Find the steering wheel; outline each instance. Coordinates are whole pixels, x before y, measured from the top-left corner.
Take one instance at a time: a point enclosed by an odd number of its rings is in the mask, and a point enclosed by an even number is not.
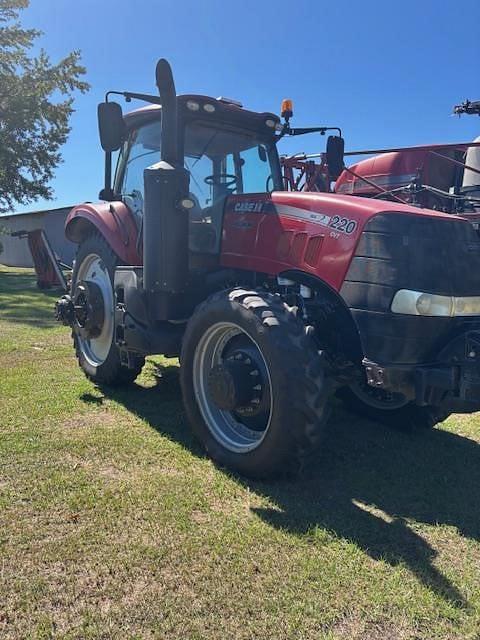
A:
[[[213,175],[205,176],[204,181],[208,186],[219,185],[229,188],[236,184],[237,180],[237,176],[232,174],[224,173],[220,173],[215,176]]]

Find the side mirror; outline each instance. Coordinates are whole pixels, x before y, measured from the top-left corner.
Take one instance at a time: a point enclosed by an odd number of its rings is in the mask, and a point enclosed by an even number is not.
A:
[[[326,160],[330,177],[332,180],[336,180],[342,172],[344,168],[344,139],[339,136],[329,136],[327,140],[326,155]]]
[[[106,153],[118,150],[124,142],[126,135],[126,129],[120,104],[113,102],[103,102],[98,105],[98,120],[100,140],[102,148]]]

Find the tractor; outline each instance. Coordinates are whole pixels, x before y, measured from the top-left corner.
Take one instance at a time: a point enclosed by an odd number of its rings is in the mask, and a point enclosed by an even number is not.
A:
[[[148,355],[157,354],[180,359],[180,382],[187,421],[213,461],[247,477],[262,478],[299,471],[316,458],[335,395],[378,420],[416,428],[433,426],[451,413],[480,410],[480,242],[474,227],[462,217],[392,201],[320,192],[291,192],[285,188],[277,145],[283,137],[326,132],[332,127],[292,128],[292,105],[284,100],[281,116],[250,111],[234,100],[197,95],[177,95],[169,62],[161,59],[156,66],[157,95],[109,91],[98,109],[100,139],[105,155],[105,179],[98,203],[81,203],[70,212],[65,227],[66,237],[78,245],[69,294],[57,301],[56,317],[70,328],[79,365],[93,382],[107,387],[135,381]],[[330,177],[337,177],[344,168],[342,135],[328,136],[326,158]],[[146,106],[124,115],[120,104],[110,99],[115,95],[147,102]],[[113,173],[113,153],[119,152]]]

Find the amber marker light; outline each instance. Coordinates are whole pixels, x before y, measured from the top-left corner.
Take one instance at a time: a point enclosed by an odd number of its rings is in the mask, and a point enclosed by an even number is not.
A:
[[[290,99],[285,99],[282,101],[281,108],[281,117],[286,119],[287,120],[293,116],[293,101]]]

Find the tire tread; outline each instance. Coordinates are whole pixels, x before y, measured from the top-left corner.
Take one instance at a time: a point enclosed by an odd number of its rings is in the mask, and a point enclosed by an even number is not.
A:
[[[73,340],[76,358],[80,367],[88,379],[97,384],[104,384],[110,386],[120,386],[132,383],[140,373],[145,362],[144,358],[139,356],[133,368],[128,368],[122,365],[118,356],[113,358],[109,355],[104,363],[95,369],[95,373],[85,366],[83,357],[74,329],[71,334]],[[72,276],[72,291],[75,284],[79,262],[78,258],[85,249],[85,247],[91,245],[101,256],[111,274],[120,263],[119,259],[108,244],[102,235],[97,231],[92,231],[78,246],[76,257],[75,265]]]
[[[198,306],[187,327],[183,343],[188,350],[194,342],[195,319],[209,313],[212,308],[227,301],[234,306],[238,305],[251,316],[255,318],[257,326],[261,326],[267,333],[272,346],[289,365],[284,368],[293,401],[288,422],[292,430],[289,434],[294,444],[288,452],[288,459],[283,461],[281,466],[267,475],[274,475],[279,472],[296,473],[306,468],[312,461],[321,442],[330,413],[328,400],[333,392],[331,383],[325,372],[322,356],[311,335],[307,335],[306,325],[296,316],[297,308],[286,304],[279,295],[261,290],[256,291],[240,288],[215,293]],[[187,410],[189,403],[193,402],[185,378],[181,373],[182,390],[187,411],[191,421],[192,412]],[[255,477],[262,477],[261,470],[255,470]],[[182,348],[182,362],[186,360],[186,354]]]

